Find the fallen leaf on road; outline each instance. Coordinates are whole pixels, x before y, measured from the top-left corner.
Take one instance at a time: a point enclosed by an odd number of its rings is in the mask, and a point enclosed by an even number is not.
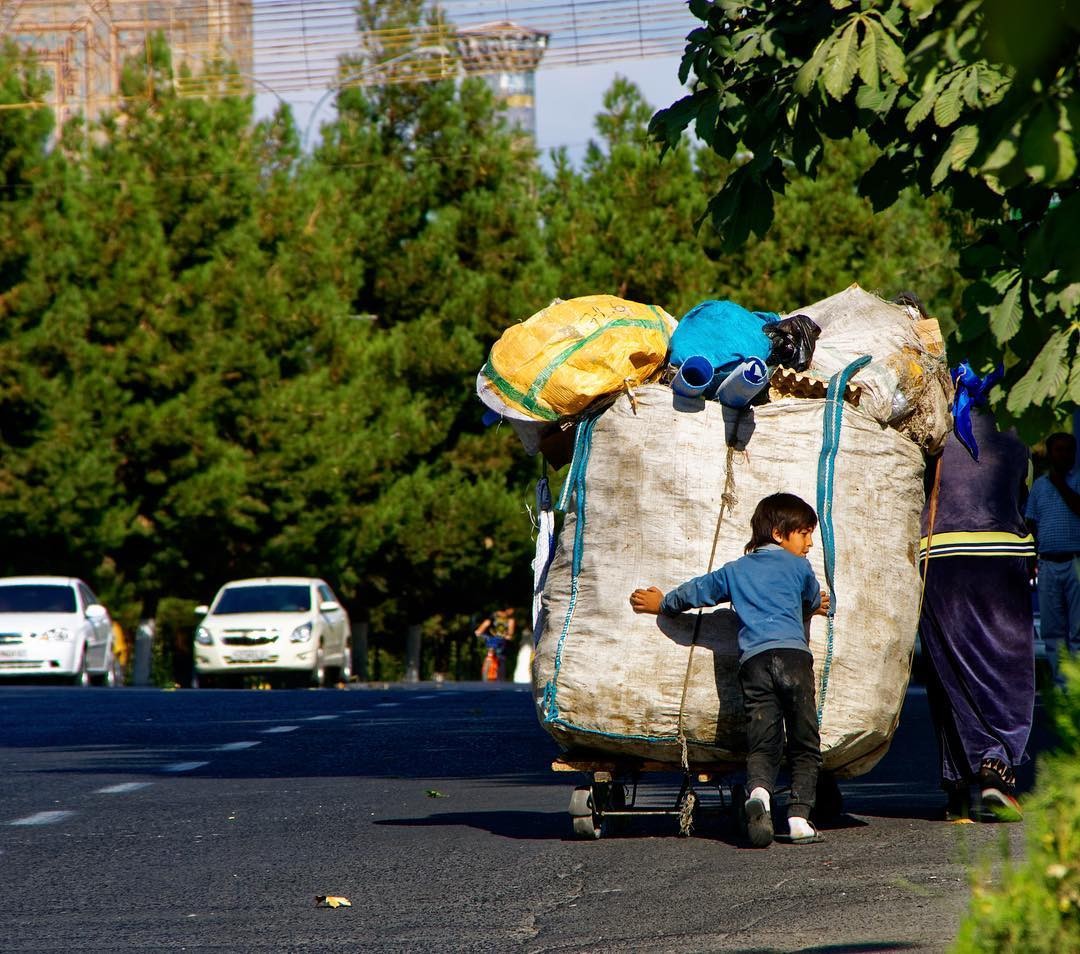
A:
[[[347,907],[351,906],[351,902],[347,898],[340,896],[315,896],[316,906],[323,907],[335,908],[344,906]]]
[[[447,796],[437,790],[433,789],[427,789],[425,793],[430,798],[442,798]]]

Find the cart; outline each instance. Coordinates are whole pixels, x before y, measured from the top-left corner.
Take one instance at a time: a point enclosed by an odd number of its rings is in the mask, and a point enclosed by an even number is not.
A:
[[[745,798],[741,785],[730,780],[740,766],[724,763],[696,763],[687,771],[672,763],[636,758],[616,758],[588,753],[569,753],[552,761],[552,771],[583,773],[591,777],[591,784],[578,786],[572,791],[569,808],[574,836],[583,839],[597,839],[623,821],[636,817],[665,816],[677,820],[679,835],[687,836],[693,830],[695,817],[704,812],[732,813]],[[668,806],[646,806],[638,804],[639,784],[643,773],[682,773],[681,783],[673,803]],[[708,801],[702,800],[698,787],[711,790],[717,798]]]
[[[679,836],[688,836],[693,830],[696,818],[705,813],[726,814],[741,831],[743,816],[742,807],[747,795],[741,778],[745,766],[734,763],[693,763],[687,771],[677,764],[640,758],[615,757],[589,753],[568,753],[552,761],[551,768],[558,773],[582,773],[591,777],[591,784],[574,787],[568,808],[575,838],[593,840],[614,831],[621,823],[636,817],[669,817],[677,821]],[[642,775],[647,773],[681,773],[681,784],[673,802],[666,806],[638,805],[638,789]],[[814,816],[820,821],[836,818],[843,813],[842,797],[835,777],[823,769],[819,775]],[[709,792],[709,799],[701,797],[704,792]]]

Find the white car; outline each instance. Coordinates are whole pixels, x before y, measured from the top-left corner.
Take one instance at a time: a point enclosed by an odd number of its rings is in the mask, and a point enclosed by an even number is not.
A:
[[[210,605],[196,607],[196,612],[204,617],[194,632],[194,687],[205,686],[224,677],[257,673],[286,677],[299,684],[321,687],[327,684],[327,672],[331,669],[338,680],[347,684],[351,676],[351,629],[348,616],[328,585],[321,579],[293,577],[270,577],[232,581],[221,588]]]
[[[119,678],[119,668],[113,652],[113,628],[109,613],[97,597],[81,579],[56,576],[26,576],[0,578],[0,676],[41,676],[58,677],[77,685],[88,685],[92,681],[109,686],[115,685]]]

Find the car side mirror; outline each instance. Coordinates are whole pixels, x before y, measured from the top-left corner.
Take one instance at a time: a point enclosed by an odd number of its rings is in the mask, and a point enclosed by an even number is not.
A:
[[[319,605],[320,612],[326,613],[336,611],[341,608],[339,603],[335,600],[324,600]]]
[[[91,604],[86,607],[85,613],[85,617],[92,621],[97,621],[106,618],[108,614],[106,608],[100,604]]]
[[[196,606],[194,612],[197,615],[204,616],[209,613],[209,605],[201,604]]]

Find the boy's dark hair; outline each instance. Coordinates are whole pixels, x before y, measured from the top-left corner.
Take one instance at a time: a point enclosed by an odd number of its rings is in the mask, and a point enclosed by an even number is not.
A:
[[[759,547],[769,543],[774,543],[773,530],[778,531],[783,538],[796,531],[816,529],[818,521],[817,516],[812,507],[796,495],[788,493],[777,493],[766,497],[759,501],[751,518],[751,538],[743,552],[748,554]]]

